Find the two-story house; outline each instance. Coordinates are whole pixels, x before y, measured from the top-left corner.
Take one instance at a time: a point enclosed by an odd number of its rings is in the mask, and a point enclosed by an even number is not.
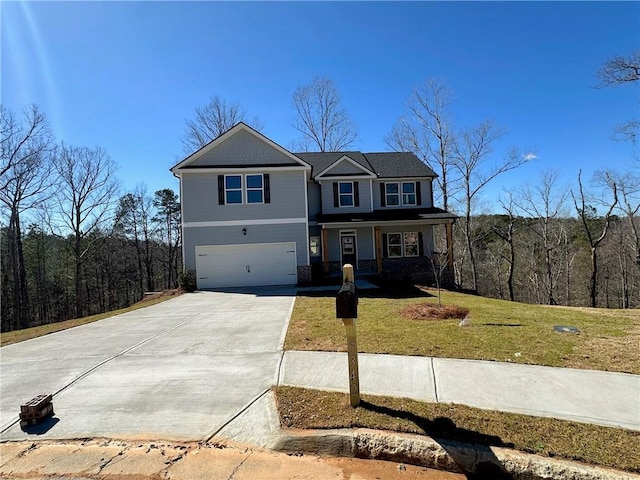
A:
[[[343,152],[292,153],[243,123],[239,123],[173,167],[171,172],[180,179],[184,268],[195,273],[198,288],[295,284],[312,281],[312,272],[321,274],[340,270],[343,264],[350,263],[359,271],[408,275],[428,272],[434,248],[434,225],[444,225],[447,233],[447,267],[452,268],[451,228],[456,216],[433,206],[432,182],[436,175],[413,154],[396,152],[380,153]]]

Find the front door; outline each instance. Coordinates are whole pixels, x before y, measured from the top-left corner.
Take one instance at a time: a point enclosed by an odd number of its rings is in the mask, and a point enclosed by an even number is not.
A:
[[[354,270],[357,269],[356,241],[355,234],[345,234],[341,236],[341,245],[342,265],[346,264],[350,264],[353,266]]]

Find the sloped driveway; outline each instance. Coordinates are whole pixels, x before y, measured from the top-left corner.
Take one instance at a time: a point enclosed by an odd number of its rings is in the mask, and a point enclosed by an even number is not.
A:
[[[29,437],[17,424],[20,405],[40,393],[54,393],[55,420],[38,433],[39,438],[78,438],[100,436],[126,438],[158,438],[196,440],[207,438],[217,432],[248,404],[276,382],[282,354],[280,350],[295,297],[295,288],[285,287],[242,289],[225,292],[195,292],[146,308],[80,327],[0,348],[0,440],[23,439]]]

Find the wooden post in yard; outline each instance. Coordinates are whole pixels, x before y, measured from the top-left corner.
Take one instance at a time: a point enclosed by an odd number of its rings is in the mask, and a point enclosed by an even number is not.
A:
[[[350,403],[352,407],[357,407],[360,403],[359,380],[358,357],[357,341],[356,322],[356,318],[341,318],[345,327],[347,339],[348,355],[349,382],[350,396]],[[353,267],[350,263],[343,266],[343,282],[355,282]]]

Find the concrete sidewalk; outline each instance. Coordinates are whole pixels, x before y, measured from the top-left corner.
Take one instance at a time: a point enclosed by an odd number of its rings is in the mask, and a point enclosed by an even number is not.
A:
[[[561,419],[640,431],[640,376],[618,373],[484,361],[390,355],[360,354],[359,359],[360,389],[362,393],[410,398],[422,401],[463,404],[479,408]],[[284,356],[277,384],[349,392],[347,353],[293,351],[286,351]]]

